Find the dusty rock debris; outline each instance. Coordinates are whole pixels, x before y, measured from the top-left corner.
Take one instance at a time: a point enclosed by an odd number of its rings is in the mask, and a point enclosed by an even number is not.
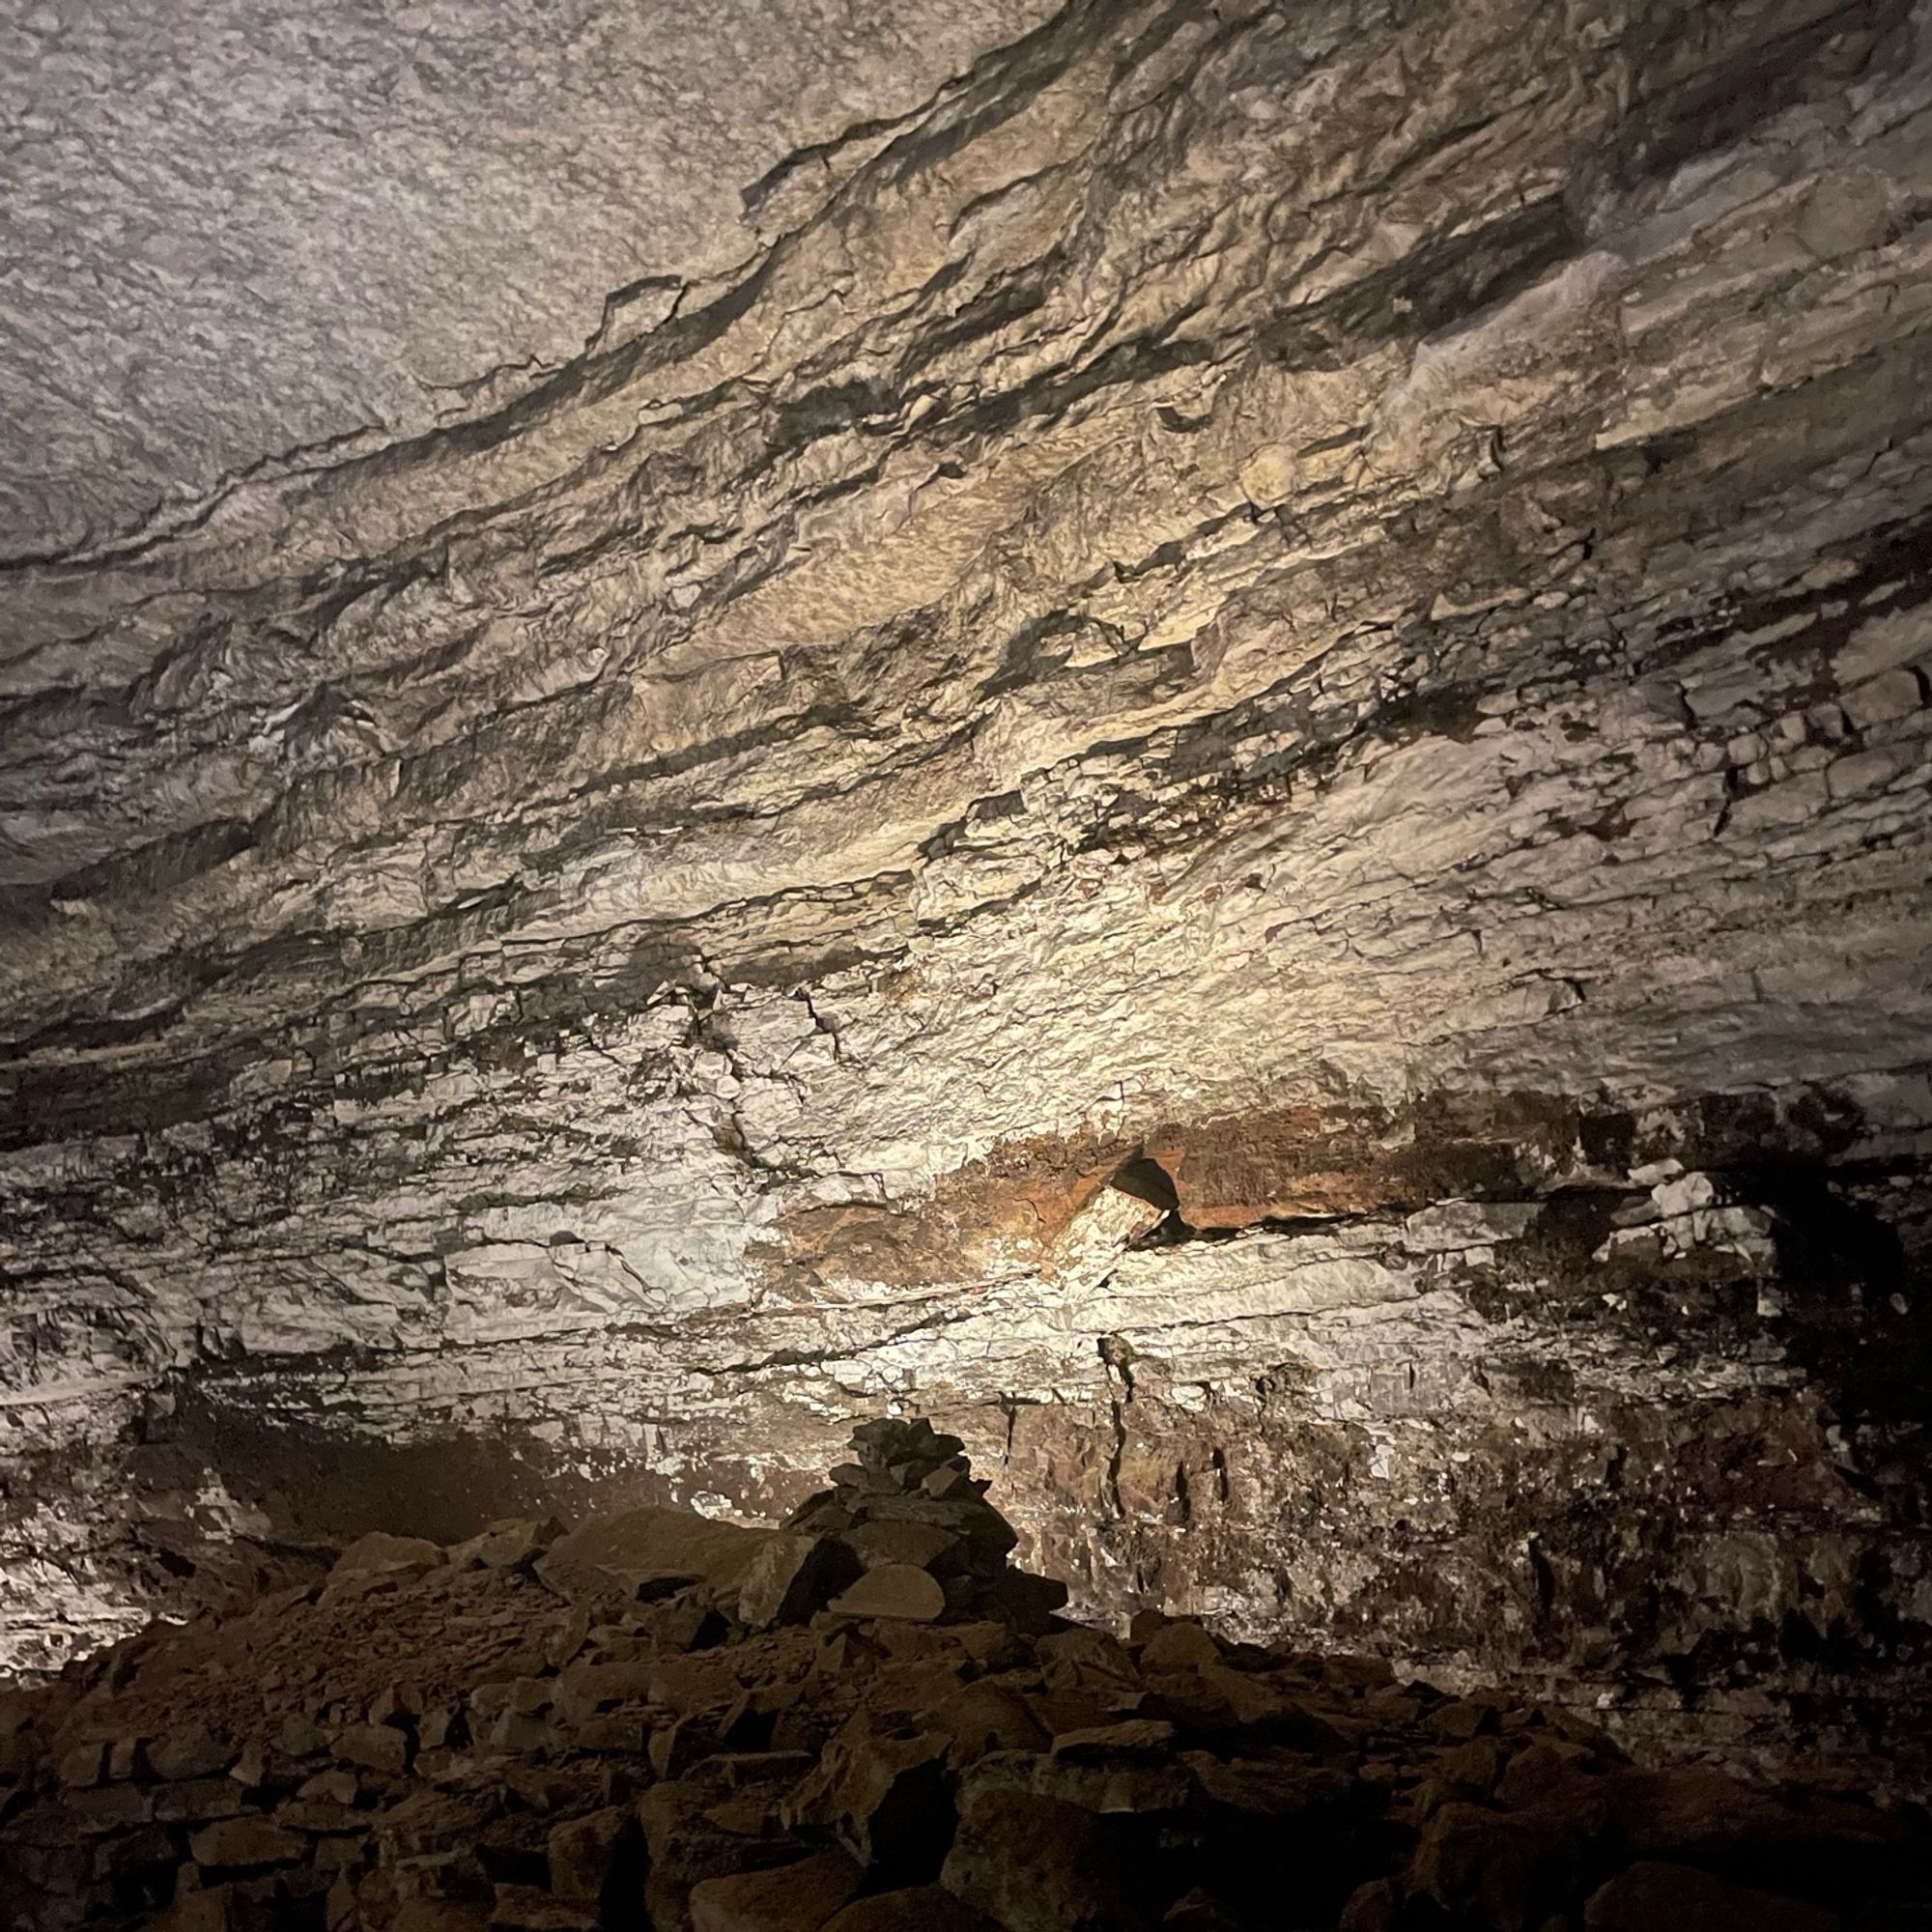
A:
[[[1906,1932],[1932,1922],[1932,1823],[1921,1805],[1826,1789],[1745,1783],[1710,1767],[1637,1768],[1600,1727],[1492,1690],[1451,1696],[1368,1658],[1226,1641],[1197,1621],[1143,1612],[1123,1639],[1054,1613],[1065,1591],[1008,1566],[1012,1536],[949,1435],[887,1418],[860,1428],[854,1461],[782,1530],[745,1530],[653,1507],[579,1524],[511,1520],[455,1547],[376,1533],[347,1548],[321,1580],[185,1628],[155,1626],[0,1707],[0,1861],[10,1923],[40,1932],[89,1925],[253,1932],[1280,1932],[1285,1928],[1429,1932]]]

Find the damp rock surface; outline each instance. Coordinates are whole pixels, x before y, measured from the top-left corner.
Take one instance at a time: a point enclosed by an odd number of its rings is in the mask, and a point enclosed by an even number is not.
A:
[[[1926,1735],[1932,1597],[1925,1435],[1931,1132],[1932,33],[1904,0],[1081,5],[1055,12],[900,8],[846,65],[829,28],[803,62],[764,29],[643,79],[607,46],[604,103],[665,84],[709,129],[701,194],[612,178],[643,109],[586,115],[574,176],[491,121],[463,196],[536,236],[418,364],[393,331],[453,315],[445,115],[361,84],[362,38],[317,36],[311,104],[352,100],[350,158],[297,157],[288,220],[353,204],[289,272],[342,277],[345,246],[388,265],[355,305],[263,279],[247,340],[181,318],[234,277],[168,258],[117,313],[71,314],[120,219],[105,202],[13,195],[9,220],[96,210],[71,248],[20,250],[48,346],[1,486],[43,528],[0,574],[0,1649],[38,1673],[143,1625],[312,1581],[323,1549],[372,1528],[450,1547],[495,1520],[679,1507],[768,1526],[803,1503],[857,1416],[916,1405],[996,1477],[1024,1559],[1090,1616],[1198,1612],[1223,1636],[1382,1653],[1596,1714],[1634,1749],[1684,1745],[1778,1772],[1801,1750],[1886,1754]],[[251,107],[244,43],[212,31],[206,59],[124,110],[183,115],[241,170],[306,123]],[[73,9],[8,24],[9,75],[59,56],[69,95],[116,100]],[[70,399],[157,329],[179,345],[166,390],[76,413]],[[930,1505],[848,1545],[869,1590],[957,1500],[938,1468]],[[653,268],[637,208],[690,216],[685,266]],[[182,398],[221,397],[220,435],[170,443]],[[427,7],[415,71],[475,72],[440,42]],[[767,1561],[766,1606],[825,1579]]]

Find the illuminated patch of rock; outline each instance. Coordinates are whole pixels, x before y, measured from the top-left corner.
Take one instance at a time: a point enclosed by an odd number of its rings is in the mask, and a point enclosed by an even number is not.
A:
[[[453,1544],[495,1517],[688,1505],[748,1523],[784,1517],[859,1414],[923,1408],[999,1477],[1024,1553],[1094,1613],[1190,1609],[1233,1636],[1382,1649],[1595,1707],[1634,1743],[1695,1735],[1748,1758],[1926,1731],[1932,1581],[1923,1413],[1932,1211],[1932,918],[1925,896],[1932,679],[1932,58],[1923,12],[1886,0],[1388,9],[1330,0],[1303,8],[1074,7],[982,56],[905,118],[780,170],[800,188],[745,264],[457,422],[242,480],[165,529],[9,569],[0,580],[0,1440],[5,1651],[34,1670],[370,1526]]]

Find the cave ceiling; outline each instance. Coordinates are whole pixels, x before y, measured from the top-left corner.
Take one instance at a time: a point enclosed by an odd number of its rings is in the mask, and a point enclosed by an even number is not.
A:
[[[784,1507],[857,1416],[899,1403],[961,1432],[1040,1559],[1100,1611],[1150,1601],[1496,1667],[1701,1671],[1760,1690],[1923,1658],[1932,1606],[1920,1425],[1932,1106],[1927,798],[1932,651],[1932,19],[1900,4],[1544,1],[879,6],[258,8],[162,23],[107,6],[41,7],[5,29],[9,275],[0,292],[0,1270],[3,1640],[30,1663],[95,1642],[210,1565],[209,1546],[390,1526],[454,1534],[529,1493],[640,1492],[754,1518]]]

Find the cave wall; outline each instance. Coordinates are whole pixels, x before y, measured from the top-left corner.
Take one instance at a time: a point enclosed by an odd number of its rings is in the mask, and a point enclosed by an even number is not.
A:
[[[1922,1409],[1931,1210],[1932,17],[1893,4],[1075,5],[965,68],[916,112],[812,144],[763,177],[756,250],[457,418],[231,481],[178,517],[0,572],[0,1281],[1,1634],[12,1662],[38,1668],[294,1545],[369,1523],[452,1534],[519,1502],[657,1495],[758,1517],[807,1489],[855,1417],[902,1401],[963,1434],[1033,1551],[1097,1611],[1154,1602],[1458,1669],[1510,1672],[1720,1728],[1790,1712],[1845,1730],[1923,1713],[1932,1627]]]

